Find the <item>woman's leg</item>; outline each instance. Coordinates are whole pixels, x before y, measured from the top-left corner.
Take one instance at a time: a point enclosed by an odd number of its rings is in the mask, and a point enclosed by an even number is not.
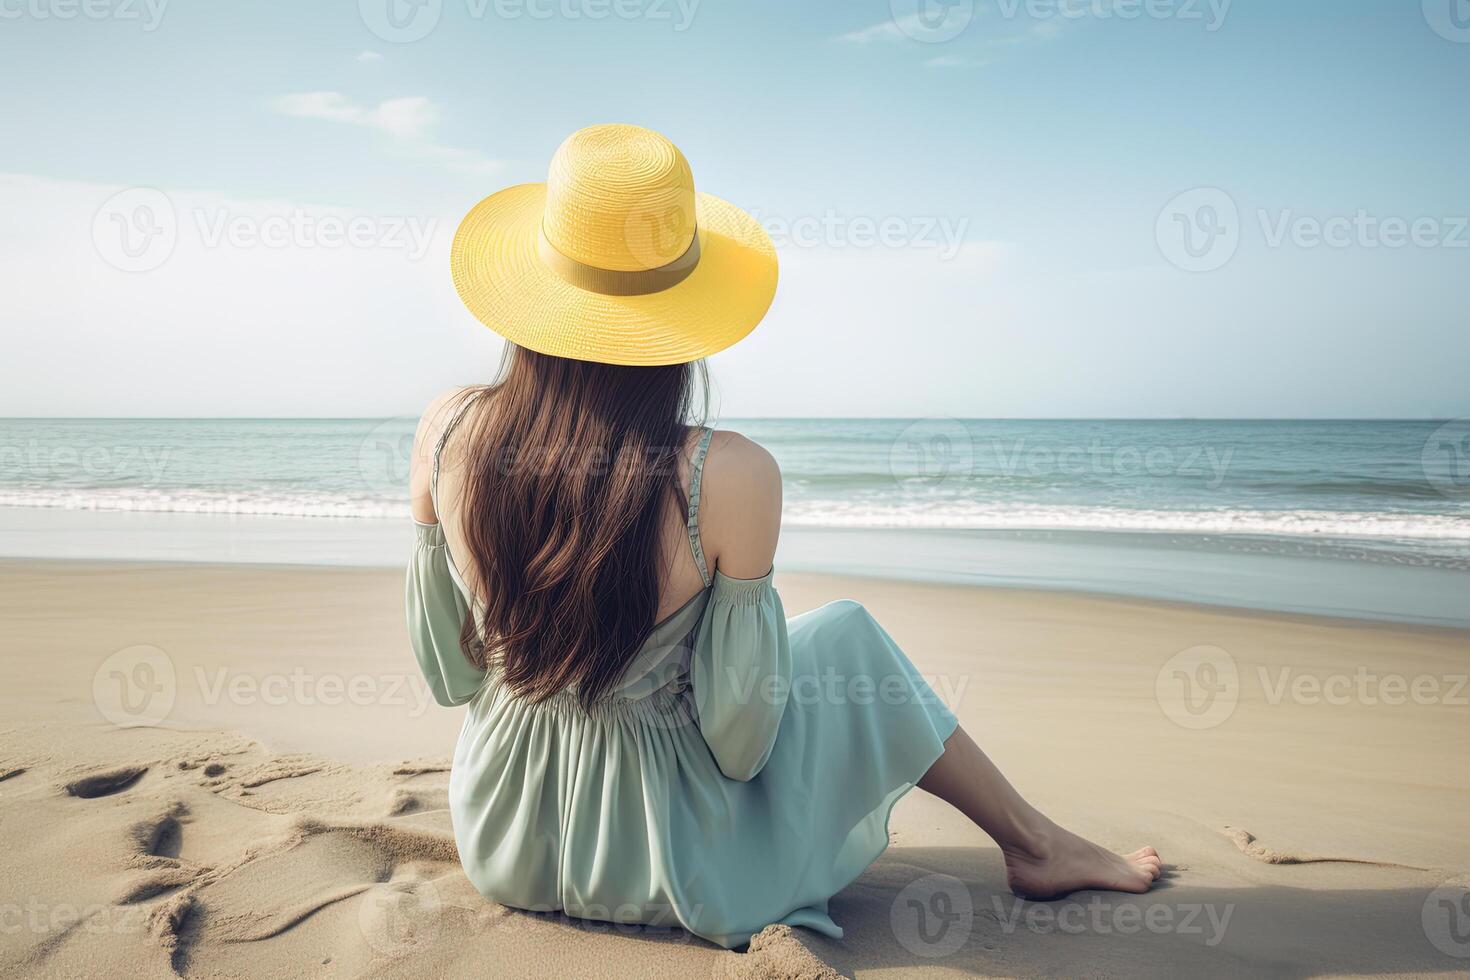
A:
[[[1096,888],[1143,893],[1160,874],[1161,861],[1153,847],[1145,847],[1126,856],[1114,854],[1058,826],[1025,801],[962,728],[957,727],[945,744],[945,751],[917,785],[955,806],[998,843],[1006,860],[1008,884],[1016,894],[1033,899],[1052,898],[1082,889]]]

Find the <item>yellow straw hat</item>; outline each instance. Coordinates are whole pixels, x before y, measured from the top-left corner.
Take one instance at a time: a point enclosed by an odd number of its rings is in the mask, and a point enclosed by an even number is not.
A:
[[[621,365],[666,365],[696,360],[729,347],[747,335],[764,316],[774,296],[778,275],[775,251],[766,233],[754,218],[720,198],[695,191],[690,166],[676,146],[660,134],[639,126],[595,125],[571,134],[552,158],[547,183],[511,186],[479,202],[460,223],[451,248],[451,271],[460,298],[476,318],[513,343],[549,355]]]

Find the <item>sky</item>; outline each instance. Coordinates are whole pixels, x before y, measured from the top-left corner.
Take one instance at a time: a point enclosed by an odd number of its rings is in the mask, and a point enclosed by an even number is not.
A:
[[[711,359],[718,413],[727,416],[1193,417],[1449,417],[1470,415],[1470,109],[1470,3],[1462,0],[857,0],[840,3],[743,0],[250,0],[0,0],[0,384],[0,416],[386,416],[415,414],[436,391],[492,376],[501,345],[459,305],[448,275],[447,247],[460,215],[503,186],[540,179],[564,136],[592,122],[633,122],[665,132],[689,158],[698,187],[749,209],[773,234],[783,274],[773,309],[751,338]]]

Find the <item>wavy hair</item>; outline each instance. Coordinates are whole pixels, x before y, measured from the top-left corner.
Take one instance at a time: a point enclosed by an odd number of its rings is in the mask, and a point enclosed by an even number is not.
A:
[[[481,668],[495,667],[515,694],[538,702],[572,686],[587,707],[607,695],[655,625],[663,570],[661,537],[671,500],[681,513],[688,510],[678,467],[699,396],[708,399],[705,362],[649,367],[618,366],[560,358],[509,345],[496,382],[467,390],[457,410],[466,412],[454,458],[463,475],[459,500],[461,533],[483,594],[480,608],[472,607],[461,632],[461,646],[470,662]],[[700,404],[701,423],[708,406]]]

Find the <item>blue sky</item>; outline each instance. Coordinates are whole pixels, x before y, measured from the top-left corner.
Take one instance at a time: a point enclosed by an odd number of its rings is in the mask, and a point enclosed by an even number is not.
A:
[[[1470,40],[1428,0],[1137,0],[992,0],[927,7],[927,22],[904,0],[834,4],[708,0],[426,0],[427,35],[401,44],[373,33],[388,0],[325,3],[104,0],[71,18],[81,0],[0,0],[0,197],[15,219],[0,237],[21,294],[0,300],[1,328],[24,356],[0,364],[0,414],[383,415],[411,413],[435,389],[484,377],[498,346],[455,302],[442,255],[457,216],[503,185],[543,178],[548,157],[565,134],[591,122],[632,121],[663,131],[687,152],[699,186],[752,210],[775,231],[784,273],[776,307],[754,337],[712,362],[725,414],[1048,416],[1446,416],[1470,414],[1470,303],[1470,167]],[[411,257],[380,242],[349,249],[200,242],[213,222],[298,212],[423,224],[435,241]],[[123,272],[99,256],[92,219],[115,193],[134,186],[161,189],[180,217],[179,248],[160,268]],[[1191,272],[1160,215],[1195,188],[1223,191],[1238,242]],[[1395,221],[1421,223],[1418,241],[1386,248]],[[1312,229],[1337,222],[1343,246],[1316,243]],[[1198,196],[1183,198],[1198,235],[1207,231]],[[875,245],[863,230],[885,222],[893,234]]]

